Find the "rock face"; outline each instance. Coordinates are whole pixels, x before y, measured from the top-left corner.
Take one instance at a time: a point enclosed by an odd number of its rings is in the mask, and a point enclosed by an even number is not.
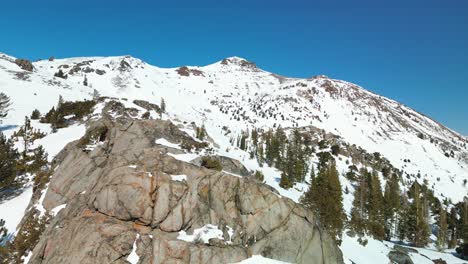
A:
[[[155,140],[162,137],[178,143],[190,137],[168,121],[154,120],[135,120],[128,118],[113,119],[105,116],[89,126],[87,135],[79,141],[68,144],[56,158],[58,165],[50,181],[43,204],[48,211],[60,205],[67,204],[50,222],[33,251],[30,263],[125,263],[135,244],[140,263],[231,263],[240,261],[256,254],[286,262],[335,264],[343,262],[340,251],[328,234],[319,227],[312,212],[293,202],[274,193],[266,186],[255,181],[203,168],[196,165],[180,161],[169,155],[163,146],[155,144]],[[181,231],[191,234],[196,230],[210,224],[217,226],[223,236],[205,241],[199,238],[187,241],[178,238]],[[98,137],[101,142],[92,150],[83,147],[95,131],[101,131]],[[187,175],[185,180],[173,180],[172,175]]]

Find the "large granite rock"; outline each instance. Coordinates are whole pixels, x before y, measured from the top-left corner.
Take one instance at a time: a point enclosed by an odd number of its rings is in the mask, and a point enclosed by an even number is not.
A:
[[[163,137],[178,143],[191,138],[168,121],[154,120],[134,120],[127,117],[116,121],[106,116],[89,126],[87,135],[79,141],[68,144],[55,160],[58,165],[51,179],[42,205],[49,211],[60,205],[67,204],[50,222],[35,248],[29,263],[128,263],[126,259],[135,244],[140,263],[231,263],[240,261],[256,254],[286,262],[334,264],[343,262],[341,252],[329,235],[317,225],[313,213],[292,201],[273,192],[269,187],[248,178],[243,178],[180,161],[169,155],[166,147],[154,143],[156,139]],[[190,234],[208,225],[217,226],[222,232],[222,237],[212,238],[207,242],[198,238],[192,241],[177,239],[181,231]],[[90,138],[96,137],[94,131],[101,131],[97,138],[102,141],[93,149],[85,147]],[[174,180],[173,175],[186,175],[186,180]]]

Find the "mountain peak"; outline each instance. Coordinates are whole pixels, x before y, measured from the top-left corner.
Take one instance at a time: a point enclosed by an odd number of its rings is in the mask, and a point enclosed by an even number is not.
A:
[[[234,56],[233,57],[229,57],[222,60],[220,63],[224,65],[235,65],[243,67],[252,68],[256,68],[256,64],[245,59],[240,57]]]

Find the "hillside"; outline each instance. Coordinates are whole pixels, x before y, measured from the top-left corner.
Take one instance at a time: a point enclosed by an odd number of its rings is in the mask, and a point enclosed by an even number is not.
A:
[[[245,59],[233,57],[205,66],[184,66],[176,68],[158,68],[130,56],[59,59],[38,61],[26,66],[15,63],[16,58],[0,53],[0,90],[10,96],[13,103],[9,116],[3,121],[2,130],[7,136],[11,136],[36,107],[43,114],[56,105],[61,95],[65,101],[90,99],[97,95],[113,98],[128,107],[138,109],[140,116],[145,110],[133,100],[144,100],[160,106],[162,97],[166,103],[166,112],[159,117],[157,111],[151,112],[151,118],[168,120],[179,126],[190,136],[196,137],[195,129],[187,124],[193,122],[197,126],[204,126],[215,154],[239,160],[249,171],[261,170],[265,176],[265,183],[277,190],[279,194],[297,202],[302,194],[307,190],[309,179],[295,184],[293,188],[285,190],[279,186],[280,171],[267,165],[262,166],[245,151],[238,148],[233,142],[246,131],[275,129],[280,126],[288,132],[295,128],[310,132],[319,140],[329,137],[346,148],[346,153],[341,153],[336,164],[343,190],[345,213],[350,214],[354,186],[345,176],[350,162],[360,167],[366,167],[367,161],[363,160],[364,153],[371,155],[377,153],[403,175],[403,188],[409,189],[412,182],[426,183],[439,199],[449,198],[453,204],[459,202],[468,194],[466,183],[468,176],[468,139],[443,125],[393,100],[377,95],[349,82],[318,76],[306,79],[289,78],[264,71]],[[393,244],[369,239],[369,245],[363,248],[353,239],[345,235],[341,246],[345,263],[372,263],[373,258],[385,259]],[[52,134],[48,125],[34,121],[32,125],[49,134],[35,143],[44,146],[51,160],[66,144],[83,136],[88,123],[80,122]],[[415,263],[426,263],[422,259],[416,262],[422,255],[445,259],[451,263],[459,263],[453,256],[425,249],[423,253],[412,256]],[[0,208],[10,208],[21,199],[21,210],[25,209],[32,194],[28,188],[22,195],[0,204]],[[0,218],[5,218],[9,231],[14,230],[20,219],[2,211]],[[201,155],[191,153],[173,156],[182,161],[191,161]],[[370,253],[364,257],[356,254],[356,248]],[[104,104],[97,104],[95,112],[103,108]],[[312,157],[311,164],[318,162],[317,157]],[[355,160],[352,155],[357,152],[361,153]],[[351,193],[345,193],[345,188],[350,189]]]

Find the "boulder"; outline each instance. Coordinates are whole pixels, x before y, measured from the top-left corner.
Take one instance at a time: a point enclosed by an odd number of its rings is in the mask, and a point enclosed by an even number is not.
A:
[[[401,264],[413,264],[413,262],[408,254],[404,252],[396,250],[393,250],[389,252],[388,256],[390,260],[394,263]]]

